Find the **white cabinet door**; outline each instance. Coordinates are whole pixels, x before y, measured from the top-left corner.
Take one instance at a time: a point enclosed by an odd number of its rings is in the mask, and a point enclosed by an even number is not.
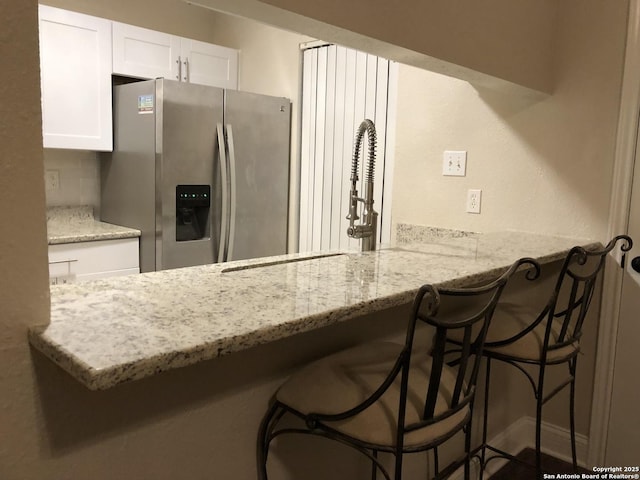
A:
[[[182,81],[187,81],[193,83],[237,90],[238,54],[237,50],[194,40],[182,38],[181,43],[181,54],[183,62],[182,73]]]
[[[43,120],[43,147],[110,151],[112,147],[111,55],[112,48],[111,35],[111,21],[47,6],[39,5],[39,14],[41,81]]]
[[[123,75],[142,78],[163,78],[179,80],[180,54],[180,37],[143,28],[117,22],[113,22],[113,73]]]

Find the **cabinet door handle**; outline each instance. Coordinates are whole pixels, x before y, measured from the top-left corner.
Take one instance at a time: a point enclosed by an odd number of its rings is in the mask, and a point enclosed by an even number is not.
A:
[[[190,70],[189,61],[187,57],[184,62],[185,70],[185,74],[183,79],[185,82],[189,82],[190,80]]]
[[[176,61],[176,62],[178,65],[178,74],[176,75],[176,79],[180,81],[181,80],[182,70],[182,65],[181,56],[178,56],[178,58]]]
[[[631,262],[631,266],[634,271],[640,273],[640,256],[636,256]]]

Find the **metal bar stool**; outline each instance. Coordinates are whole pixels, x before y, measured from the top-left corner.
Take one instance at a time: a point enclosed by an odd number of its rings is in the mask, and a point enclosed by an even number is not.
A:
[[[402,479],[403,454],[433,450],[436,478],[445,478],[463,464],[466,480],[470,474],[471,420],[476,381],[481,357],[472,353],[481,353],[490,319],[508,279],[523,265],[533,267],[526,274],[533,279],[540,273],[539,265],[533,259],[520,259],[497,279],[485,285],[471,288],[447,289],[426,285],[421,287],[415,298],[404,344],[381,342],[360,345],[313,362],[289,378],[277,391],[259,429],[257,444],[258,479],[267,480],[267,460],[270,443],[274,438],[287,434],[305,434],[319,436],[351,446],[372,461],[372,479],[381,471],[385,479]],[[465,431],[465,454],[441,470],[438,465],[437,448],[460,431]],[[461,332],[461,352],[451,363],[445,360],[447,335],[453,330]],[[413,341],[418,320],[436,328],[433,342]],[[378,457],[378,452],[388,452],[394,456],[393,478]],[[299,419],[300,427],[277,427],[285,415]],[[450,311],[440,306],[450,301],[457,307]],[[463,304],[473,305],[473,309],[459,309]]]
[[[487,429],[491,364],[494,360],[504,362],[515,367],[526,376],[533,390],[536,401],[536,417],[535,460],[536,478],[542,478],[541,430],[543,405],[566,387],[570,388],[569,416],[573,469],[577,469],[575,426],[575,376],[583,324],[594,294],[597,280],[604,268],[607,254],[620,242],[621,252],[628,252],[632,246],[632,239],[625,235],[614,237],[603,249],[587,250],[578,246],[571,249],[566,256],[549,299],[541,311],[530,307],[503,302],[498,304],[488,333],[482,354],[486,359],[486,371],[482,443],[474,452],[480,460],[483,472],[488,461],[497,458],[515,459],[512,455],[487,443]],[[549,366],[565,365],[568,369],[567,377],[545,392],[545,375]],[[456,333],[449,340],[459,344],[463,341]],[[525,365],[537,367],[533,374],[526,370]],[[487,450],[494,454],[487,458]]]

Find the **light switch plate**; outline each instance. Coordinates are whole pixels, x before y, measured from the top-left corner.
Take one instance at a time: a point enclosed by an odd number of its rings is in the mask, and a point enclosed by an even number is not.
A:
[[[443,154],[443,170],[442,174],[445,176],[466,176],[466,169],[467,151],[445,151]]]

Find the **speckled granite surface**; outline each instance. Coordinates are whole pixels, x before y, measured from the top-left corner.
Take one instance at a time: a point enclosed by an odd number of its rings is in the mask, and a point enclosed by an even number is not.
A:
[[[479,234],[475,232],[447,229],[436,227],[402,223],[398,223],[395,227],[395,240],[397,244],[416,243],[422,243],[447,239],[466,237],[475,237]]]
[[[47,209],[47,222],[48,244],[74,243],[90,241],[114,239],[140,237],[140,231],[135,229],[120,226],[94,220],[92,208],[88,206],[79,206],[77,207],[51,207]]]
[[[354,252],[305,260],[296,255],[179,269],[97,281],[84,284],[51,287],[51,324],[32,328],[28,337],[33,346],[91,389],[106,389],[123,382],[146,377],[167,370],[199,362],[375,311],[409,302],[421,284],[463,285],[494,277],[520,257],[531,256],[544,263],[561,258],[572,245],[586,243],[571,239],[503,232],[469,237],[441,239],[427,244],[404,245],[366,253]]]

